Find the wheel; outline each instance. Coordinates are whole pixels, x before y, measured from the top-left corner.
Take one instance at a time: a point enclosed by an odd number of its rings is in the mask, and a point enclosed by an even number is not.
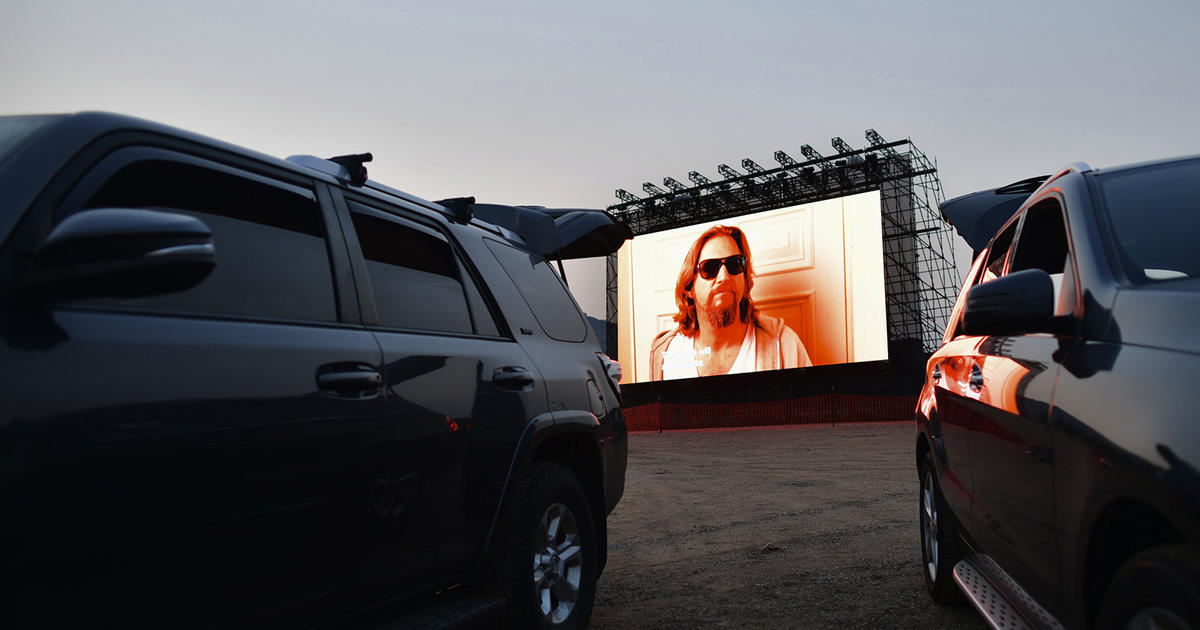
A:
[[[961,601],[962,595],[952,576],[953,568],[962,557],[950,514],[945,508],[945,503],[937,481],[932,454],[926,454],[922,461],[919,511],[923,572],[927,589],[934,600],[940,603],[952,603]]]
[[[509,601],[505,624],[507,628],[583,629],[587,627],[594,602],[598,561],[597,535],[585,491],[576,476],[564,466],[541,462],[532,469],[509,528],[492,589]]]
[[[1107,629],[1122,628],[1126,630],[1157,629],[1167,630],[1184,629],[1200,630],[1200,554],[1193,548],[1182,545],[1170,545],[1150,549],[1135,555],[1119,570],[1110,585],[1097,617],[1097,627]]]

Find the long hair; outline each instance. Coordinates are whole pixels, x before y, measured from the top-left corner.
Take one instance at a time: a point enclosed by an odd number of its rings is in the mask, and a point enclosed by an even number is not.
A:
[[[729,236],[736,244],[739,250],[746,258],[746,267],[744,271],[746,282],[746,293],[739,305],[740,321],[758,323],[758,310],[750,299],[750,291],[753,286],[753,275],[752,258],[745,236],[739,228],[731,226],[714,225],[703,232],[695,241],[685,256],[675,285],[675,299],[678,311],[674,317],[681,331],[688,337],[694,337],[699,331],[696,304],[686,293],[692,290],[697,273],[700,251],[708,240],[721,235]]]

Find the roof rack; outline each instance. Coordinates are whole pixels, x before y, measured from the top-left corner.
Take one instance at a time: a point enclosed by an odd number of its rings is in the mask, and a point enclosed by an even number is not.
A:
[[[333,177],[343,183],[355,186],[362,186],[367,180],[367,170],[364,164],[373,160],[373,154],[369,153],[351,154],[333,157],[326,159],[310,155],[292,155],[285,159],[290,162],[309,168]]]
[[[633,238],[630,228],[602,209],[557,209],[534,205],[513,206],[477,203],[474,197],[449,198],[432,203],[368,179],[365,164],[374,158],[370,153],[338,156],[326,159],[310,155],[289,155],[288,161],[332,177],[344,184],[362,186],[441,211],[454,221],[466,224],[476,219],[499,227],[523,241],[528,248],[549,258],[571,259],[606,256],[615,252],[624,241]]]

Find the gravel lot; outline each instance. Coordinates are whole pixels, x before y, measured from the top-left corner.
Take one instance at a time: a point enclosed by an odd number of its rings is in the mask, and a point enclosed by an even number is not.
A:
[[[982,629],[987,626],[970,605],[943,607],[933,603],[924,590],[921,572],[917,506],[918,482],[913,459],[914,427],[907,423],[867,423],[631,434],[626,494],[610,518],[610,551],[608,565],[600,581],[591,628],[606,630],[638,628],[860,628]]]

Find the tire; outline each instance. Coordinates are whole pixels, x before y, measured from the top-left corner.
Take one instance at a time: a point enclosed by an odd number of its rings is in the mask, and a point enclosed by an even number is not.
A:
[[[595,597],[598,562],[597,534],[586,494],[577,477],[566,466],[550,463],[538,463],[532,468],[508,530],[498,564],[495,568],[492,590],[506,599],[508,604],[503,627],[517,629],[583,630],[588,625]]]
[[[962,602],[962,594],[952,576],[953,568],[961,558],[961,551],[953,524],[952,516],[945,506],[945,502],[938,483],[932,455],[927,453],[922,461],[920,472],[921,479],[919,503],[919,519],[921,536],[922,570],[926,587],[934,601],[945,604]]]
[[[1180,628],[1200,630],[1200,556],[1194,548],[1182,545],[1169,545],[1155,548],[1134,555],[1114,576],[1096,619],[1098,628],[1135,630],[1153,628],[1172,630]]]

